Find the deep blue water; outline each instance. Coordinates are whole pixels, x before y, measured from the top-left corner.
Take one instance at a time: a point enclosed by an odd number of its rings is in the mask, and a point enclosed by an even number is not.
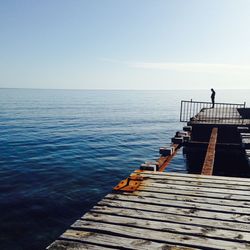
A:
[[[43,249],[60,235],[66,228],[87,211],[119,182],[146,160],[152,160],[158,158],[158,148],[170,142],[170,138],[183,126],[179,121],[180,99],[209,101],[211,91],[98,91],[76,90],[36,90],[14,89],[0,89],[0,249]],[[228,102],[250,102],[250,91],[221,91],[217,91],[217,100]],[[180,152],[174,159],[166,171],[186,172],[185,160]]]

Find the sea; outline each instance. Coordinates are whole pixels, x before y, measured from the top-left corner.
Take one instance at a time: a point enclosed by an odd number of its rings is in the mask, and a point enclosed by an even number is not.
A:
[[[156,159],[159,155],[159,147],[170,143],[171,139],[177,130],[181,130],[185,124],[179,121],[181,100],[210,101],[211,90],[166,90],[162,91],[140,90],[56,90],[34,89],[0,89],[0,250],[34,250],[44,249],[69,227],[75,220],[79,218],[107,194],[120,181],[146,161]],[[217,90],[216,95],[216,102],[244,103],[250,104],[250,90]],[[180,151],[165,171],[186,172],[185,156]]]

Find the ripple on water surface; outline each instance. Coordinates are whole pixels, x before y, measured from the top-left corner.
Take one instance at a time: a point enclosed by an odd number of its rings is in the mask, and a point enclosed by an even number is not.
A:
[[[181,128],[179,121],[179,100],[194,98],[194,92],[186,91],[80,91],[60,90],[30,90],[0,89],[0,179],[0,218],[0,249],[42,249],[50,243],[72,223],[91,207],[115,186],[117,182],[124,178],[143,162],[157,157],[158,148],[169,142],[175,131]],[[185,160],[180,151],[166,171],[174,171],[185,172]],[[207,91],[195,93],[200,97],[207,95]]]

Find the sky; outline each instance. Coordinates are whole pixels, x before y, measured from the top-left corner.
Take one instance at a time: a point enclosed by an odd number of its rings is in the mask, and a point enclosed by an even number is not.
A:
[[[41,1],[31,0],[0,0],[0,88],[41,88],[64,89],[176,89],[250,89],[250,0],[71,0],[45,0]]]

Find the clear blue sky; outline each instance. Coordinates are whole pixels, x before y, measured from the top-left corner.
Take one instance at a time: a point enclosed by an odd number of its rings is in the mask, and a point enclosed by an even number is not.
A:
[[[29,0],[1,0],[0,8],[0,87],[92,89],[169,89],[234,88],[250,88],[250,0],[71,0],[45,0],[41,1]]]

